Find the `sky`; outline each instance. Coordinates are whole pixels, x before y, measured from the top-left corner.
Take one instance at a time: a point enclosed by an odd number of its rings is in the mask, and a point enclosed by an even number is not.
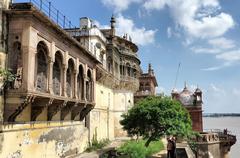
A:
[[[52,4],[71,20],[72,24],[79,27],[79,17],[88,17],[95,21],[95,24],[101,28],[109,27],[109,22],[112,15],[116,16],[117,24],[117,35],[122,36],[127,33],[139,47],[138,53],[143,71],[147,70],[148,63],[152,63],[158,83],[157,93],[163,92],[167,95],[171,95],[171,91],[174,87],[180,91],[183,89],[185,80],[190,90],[194,90],[198,86],[203,92],[204,101],[203,109],[205,113],[240,113],[240,30],[239,25],[240,19],[239,12],[240,0],[67,0],[63,1],[55,0],[51,0]],[[174,84],[180,62],[179,74],[177,78],[176,86]],[[16,3],[25,0],[15,0]]]

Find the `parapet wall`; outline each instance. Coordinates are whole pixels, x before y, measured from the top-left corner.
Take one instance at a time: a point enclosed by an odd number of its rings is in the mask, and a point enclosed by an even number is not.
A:
[[[198,157],[205,158],[213,158],[211,157],[218,158],[227,158],[231,147],[233,145],[236,143],[236,136],[227,133],[227,131],[222,132],[219,130],[220,131],[210,132],[205,132],[200,134],[196,141],[197,149],[197,153]]]

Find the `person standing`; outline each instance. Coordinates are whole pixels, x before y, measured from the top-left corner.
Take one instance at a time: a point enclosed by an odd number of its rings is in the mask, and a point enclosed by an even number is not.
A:
[[[172,158],[176,158],[176,137],[172,137],[171,141],[172,141],[173,146],[172,153]]]
[[[173,145],[174,145],[171,139],[169,138],[167,138],[167,158],[173,158],[173,154],[172,156],[173,150]]]

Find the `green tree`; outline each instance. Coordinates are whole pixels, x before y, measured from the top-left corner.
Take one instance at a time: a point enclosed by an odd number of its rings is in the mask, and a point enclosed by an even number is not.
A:
[[[134,136],[134,135],[141,136],[145,139],[147,139],[145,146],[149,146],[150,142],[156,140],[165,135],[173,135],[184,138],[193,135],[190,116],[184,107],[177,101],[165,96],[166,97],[149,97],[140,101],[132,108],[125,114],[122,115],[123,119],[120,122],[123,127],[123,129],[127,131],[129,135]]]

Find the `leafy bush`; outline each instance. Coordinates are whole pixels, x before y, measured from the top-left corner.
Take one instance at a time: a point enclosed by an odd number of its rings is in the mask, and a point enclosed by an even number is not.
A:
[[[152,141],[150,145],[147,147],[146,148],[144,144],[147,142],[144,140],[131,140],[122,145],[118,150],[118,152],[122,153],[123,155],[127,155],[128,158],[145,158],[151,156],[151,155],[160,151],[163,150],[164,147],[162,142],[160,141]]]
[[[15,81],[13,80],[17,77],[13,74],[12,74],[10,70],[2,68],[1,66],[0,69],[0,81],[3,82],[3,86],[1,87],[0,88],[4,88],[5,85],[10,82]]]

